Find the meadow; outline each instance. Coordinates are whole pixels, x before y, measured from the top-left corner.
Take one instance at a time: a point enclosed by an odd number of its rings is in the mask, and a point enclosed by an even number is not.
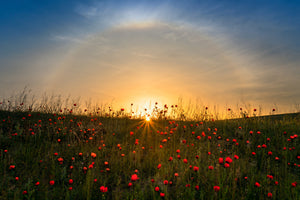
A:
[[[298,135],[300,130],[300,114],[243,117],[235,119],[216,120],[212,119],[192,120],[173,119],[164,115],[148,121],[142,118],[132,118],[125,110],[120,110],[118,114],[91,112],[85,109],[86,114],[74,114],[71,109],[64,109],[50,112],[25,108],[21,106],[12,110],[4,108],[0,111],[0,199],[138,199],[282,199],[300,199],[300,148]]]

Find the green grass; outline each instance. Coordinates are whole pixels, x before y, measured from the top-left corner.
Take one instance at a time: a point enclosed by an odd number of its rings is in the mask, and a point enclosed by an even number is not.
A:
[[[131,120],[125,117],[120,118],[76,116],[71,114],[57,115],[34,112],[28,117],[29,112],[14,112],[0,111],[0,199],[164,199],[268,199],[268,193],[272,193],[272,199],[300,199],[300,152],[299,137],[290,138],[300,132],[300,118],[298,114],[217,121],[204,121],[202,125],[199,121],[181,121],[155,120],[150,123],[140,120]],[[219,157],[225,158],[229,156],[233,160],[229,168],[225,168],[223,164],[219,164]],[[133,174],[137,174],[139,179],[135,181],[130,180]],[[107,192],[100,192],[101,185],[107,187]],[[213,186],[220,186],[220,191],[214,191]],[[49,180],[55,180],[54,186],[49,184]],[[92,159],[91,152],[96,153],[96,157]],[[295,182],[299,183],[295,188],[291,185]],[[194,166],[200,167],[198,171],[193,170]],[[214,170],[209,170],[207,166],[213,166]],[[257,181],[262,187],[255,187]],[[69,184],[69,179],[74,180],[73,184]],[[238,155],[240,159],[234,159],[234,155]],[[155,192],[155,187],[159,187],[159,192]],[[257,148],[265,143],[266,147]],[[58,158],[62,158],[63,162],[59,163]],[[172,161],[168,161],[170,157],[174,157]],[[183,163],[183,159],[187,159],[187,163]],[[161,163],[161,169],[156,168]],[[127,186],[131,181],[132,187]],[[273,179],[266,177],[272,175]],[[163,184],[166,179],[168,184]],[[274,181],[279,181],[277,186]],[[257,153],[253,157],[252,152]],[[180,153],[175,152],[180,149]],[[267,154],[272,151],[272,155]],[[161,197],[162,192],[165,196]]]

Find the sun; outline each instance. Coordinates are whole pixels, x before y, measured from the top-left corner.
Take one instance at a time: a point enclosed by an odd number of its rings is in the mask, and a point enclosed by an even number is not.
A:
[[[151,120],[150,116],[146,116],[145,120],[148,122],[152,121]]]

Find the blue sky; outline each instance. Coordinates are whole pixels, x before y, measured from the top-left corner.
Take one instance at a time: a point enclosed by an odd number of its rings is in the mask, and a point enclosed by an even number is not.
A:
[[[20,0],[18,1],[1,1],[0,12],[0,71],[0,97],[4,97],[20,90],[26,85],[36,91],[44,91],[89,97],[99,101],[114,101],[124,105],[133,102],[144,102],[148,99],[176,103],[178,97],[197,100],[204,104],[231,105],[237,103],[250,103],[256,105],[266,104],[271,105],[277,104],[282,105],[282,112],[291,110],[294,105],[299,104],[300,98],[299,86],[300,62],[300,1],[157,1],[36,1]]]

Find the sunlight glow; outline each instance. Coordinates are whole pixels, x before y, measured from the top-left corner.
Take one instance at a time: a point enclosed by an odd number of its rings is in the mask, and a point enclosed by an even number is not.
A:
[[[150,122],[151,120],[150,116],[147,115],[145,119],[147,122]]]

